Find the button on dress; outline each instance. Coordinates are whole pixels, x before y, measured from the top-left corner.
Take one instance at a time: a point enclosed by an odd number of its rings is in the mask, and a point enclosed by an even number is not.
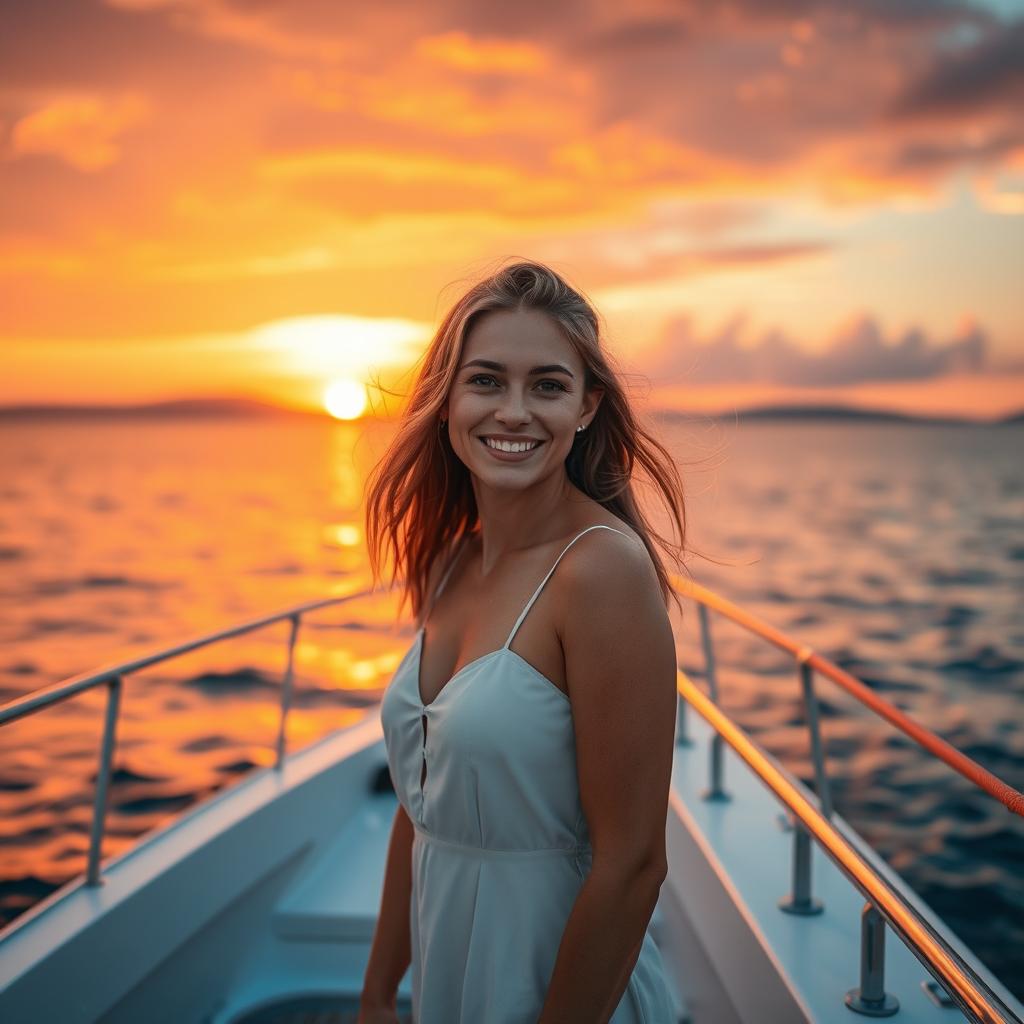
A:
[[[445,684],[431,704],[422,703],[419,678],[424,629],[420,629],[383,695],[381,715],[390,772],[398,798],[414,827],[410,913],[412,1007],[414,1024],[537,1024],[568,917],[592,863],[592,848],[579,794],[571,704],[566,694],[509,647],[518,629],[566,551],[589,530],[608,527],[599,524],[583,530],[564,549],[521,612],[504,646],[465,665]],[[672,1024],[672,1004],[660,954],[648,927],[634,968],[610,1024]],[[433,596],[436,602],[456,561],[454,557]]]

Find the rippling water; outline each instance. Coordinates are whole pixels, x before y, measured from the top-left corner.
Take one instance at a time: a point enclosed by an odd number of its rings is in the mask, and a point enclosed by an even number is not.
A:
[[[690,569],[696,579],[822,652],[1019,790],[1024,779],[1024,428],[809,422],[752,423],[736,426],[661,424],[662,437],[680,461],[688,490]],[[1,700],[67,677],[309,599],[361,588],[368,580],[360,507],[366,471],[386,443],[388,427],[285,419],[86,420],[0,424]],[[837,808],[1018,996],[1024,993],[1024,823],[822,681],[824,725]],[[109,856],[251,768],[273,762],[288,627],[281,624],[130,676],[124,688],[104,856]],[[104,698],[97,690],[0,730],[0,925],[84,869]],[[358,719],[378,700],[412,635],[394,628],[394,599],[379,597],[317,614],[304,624],[296,650],[296,699],[288,722],[292,749]],[[796,673],[787,658],[721,619],[712,621],[724,704],[769,750],[805,779],[811,774]],[[688,605],[676,624],[681,665],[697,680],[703,668],[695,610]]]

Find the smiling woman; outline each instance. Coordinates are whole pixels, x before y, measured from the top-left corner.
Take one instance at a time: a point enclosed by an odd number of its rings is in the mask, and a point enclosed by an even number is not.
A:
[[[388,536],[420,629],[385,693],[380,709],[390,772],[399,803],[391,834],[379,917],[364,983],[360,1022],[393,1023],[397,985],[412,966],[413,1019],[422,1024],[606,1021],[633,1024],[674,1019],[664,965],[648,927],[666,871],[665,832],[676,710],[675,647],[666,607],[671,587],[632,489],[633,466],[643,467],[661,491],[684,538],[682,486],[670,456],[639,424],[600,344],[597,316],[580,293],[544,265],[521,261],[472,287],[447,315],[431,345],[395,439],[368,481],[367,534],[376,579],[383,537]]]

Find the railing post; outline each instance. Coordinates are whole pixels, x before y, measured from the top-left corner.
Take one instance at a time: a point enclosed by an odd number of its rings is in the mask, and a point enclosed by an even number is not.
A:
[[[899,1010],[899,1001],[895,996],[886,993],[884,987],[884,955],[885,921],[872,903],[868,902],[863,908],[861,918],[861,944],[860,987],[848,991],[844,1001],[848,1008],[863,1015],[881,1017],[894,1015]]]
[[[289,616],[291,624],[288,645],[287,662],[282,686],[278,735],[276,749],[275,769],[280,770],[283,766],[285,756],[286,734],[286,722],[291,703],[293,685],[294,653],[300,621],[300,614]]]
[[[821,913],[824,909],[822,902],[812,896],[812,844],[810,835],[806,828],[798,822],[793,822],[794,839],[792,869],[792,889],[790,894],[779,902],[780,909],[794,915],[809,916]],[[812,669],[807,662],[813,652],[810,647],[803,646],[796,656],[800,671],[803,703],[810,736],[810,742],[815,772],[815,782],[821,813],[831,821],[832,807],[829,785],[825,767],[819,724],[818,707],[814,690]]]
[[[702,796],[706,801],[725,801],[732,799],[722,786],[724,740],[717,730],[711,740],[710,753],[710,787]],[[705,670],[709,688],[709,696],[714,704],[718,705],[718,690],[715,659],[707,607],[699,602],[698,607],[701,629],[701,634],[705,663]]]
[[[792,889],[791,894],[778,902],[780,909],[791,914],[803,916],[812,916],[820,913],[824,910],[822,902],[811,895],[812,842],[808,830],[798,821],[793,827],[794,840],[792,868]]]
[[[687,734],[687,703],[683,696],[677,692],[677,711],[675,744],[678,746],[692,746],[693,742]]]
[[[815,786],[821,812],[826,819],[832,820],[833,808],[825,760],[819,720],[819,708],[813,684],[813,670],[807,661],[813,653],[812,648],[804,646],[797,654],[800,674],[804,709],[809,731],[811,750],[815,775]]]
[[[107,701],[103,735],[97,774],[86,879],[86,885],[95,887],[101,885],[100,866],[112,757],[115,741],[123,676],[115,675],[107,683]]]

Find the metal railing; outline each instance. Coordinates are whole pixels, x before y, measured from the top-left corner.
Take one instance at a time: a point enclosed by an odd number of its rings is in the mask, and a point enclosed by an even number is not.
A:
[[[713,727],[707,800],[729,800],[723,781],[723,748],[727,743],[771,789],[794,817],[793,891],[779,906],[792,914],[816,914],[822,905],[810,895],[810,844],[812,837],[867,900],[862,915],[861,986],[847,993],[846,1003],[852,1010],[872,1016],[889,1016],[899,1004],[884,991],[884,926],[887,922],[960,1008],[974,1021],[1003,1024],[1021,1021],[975,970],[846,837],[834,820],[813,678],[815,671],[841,686],[866,707],[888,721],[1018,815],[1024,816],[1024,796],[820,655],[699,584],[672,575],[672,587],[698,604],[709,697],[680,670],[677,680],[679,694],[677,743],[686,745],[685,708],[689,704]],[[816,799],[719,708],[717,674],[708,610],[716,611],[792,655],[798,667],[814,765]],[[286,757],[286,725],[293,691],[294,651],[303,615],[380,593],[372,589],[310,602],[199,637],[175,646],[77,676],[25,695],[0,707],[0,727],[100,686],[108,686],[85,884],[102,885],[101,860],[112,759],[124,680],[132,674],[180,655],[288,620],[287,661],[282,683],[274,769],[281,770]]]
[[[675,591],[697,602],[708,695],[680,671],[676,674],[679,693],[677,743],[687,744],[685,709],[689,703],[713,728],[709,764],[710,787],[703,796],[710,800],[729,800],[723,781],[722,746],[728,744],[794,816],[793,889],[779,904],[781,910],[800,915],[815,915],[824,908],[811,894],[810,847],[812,838],[865,898],[861,921],[860,985],[846,993],[845,1002],[852,1011],[869,1016],[890,1016],[898,1011],[899,1001],[884,990],[884,928],[887,923],[970,1020],[992,1024],[1021,1023],[1018,1015],[945,937],[923,918],[915,906],[836,828],[814,685],[815,671],[842,687],[867,708],[897,727],[922,747],[1003,804],[1011,813],[1024,817],[1024,796],[825,658],[708,589],[677,576],[669,576]],[[721,709],[708,609],[716,611],[791,655],[797,664],[814,769],[816,799]]]
[[[113,753],[115,744],[121,694],[125,679],[133,673],[198,649],[287,620],[291,622],[287,645],[287,662],[281,687],[279,720],[274,768],[280,770],[284,763],[286,750],[286,724],[292,696],[295,646],[302,617],[310,612],[370,596],[375,590],[363,590],[346,595],[309,602],[194,639],[172,647],[70,678],[32,692],[0,707],[0,727],[103,685],[108,689],[96,784],[85,883],[93,887],[102,884],[100,867]]]

